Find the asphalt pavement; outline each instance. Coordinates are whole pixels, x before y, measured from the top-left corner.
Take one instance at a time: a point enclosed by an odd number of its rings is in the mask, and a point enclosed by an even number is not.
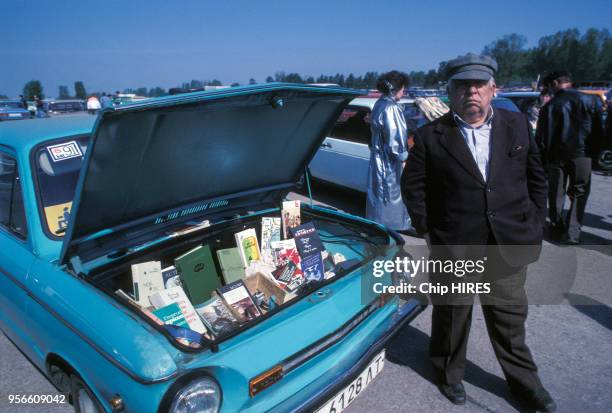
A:
[[[575,275],[570,297],[558,305],[532,305],[527,323],[527,341],[538,365],[541,379],[558,403],[559,412],[604,412],[612,410],[612,306],[610,302],[612,291],[612,178],[594,173],[591,196],[588,203],[582,246],[569,250],[546,241],[545,248],[549,249],[537,265],[554,265],[555,251],[572,255]],[[386,362],[383,371],[346,411],[350,413],[423,412],[505,412],[528,411],[511,397],[487,336],[482,311],[476,305],[469,343],[465,384],[469,399],[465,406],[454,406],[439,393],[433,380],[427,354],[431,314],[430,307],[400,333],[389,346],[397,353],[402,354],[402,365]],[[69,405],[10,405],[7,398],[11,394],[56,394],[55,390],[39,371],[35,369],[6,337],[0,333],[0,412],[71,412]],[[328,205],[359,215],[363,214],[364,197],[316,184],[313,190],[315,202]],[[406,237],[408,244],[423,245],[423,239]],[[306,200],[305,194],[291,194],[289,197]]]

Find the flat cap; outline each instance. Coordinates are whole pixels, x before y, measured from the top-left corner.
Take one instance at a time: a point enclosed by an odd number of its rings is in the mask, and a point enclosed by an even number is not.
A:
[[[463,56],[460,56],[452,60],[447,63],[447,80],[488,80],[493,77],[498,68],[498,64],[492,57],[485,55],[480,55],[469,53]]]

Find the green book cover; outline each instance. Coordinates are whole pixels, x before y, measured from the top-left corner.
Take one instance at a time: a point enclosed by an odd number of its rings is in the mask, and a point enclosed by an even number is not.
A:
[[[182,285],[189,298],[193,305],[198,305],[211,298],[211,293],[217,288],[221,286],[221,282],[216,270],[211,251],[210,246],[206,245],[201,245],[176,258],[175,259],[175,265],[179,272]]]
[[[245,274],[242,261],[238,247],[222,249],[217,251],[220,266],[222,270],[225,283],[228,284],[243,278]]]
[[[171,304],[156,310],[152,313],[164,322],[164,324],[170,324],[175,325],[186,328],[190,328],[185,318],[185,317],[177,303],[173,303]]]

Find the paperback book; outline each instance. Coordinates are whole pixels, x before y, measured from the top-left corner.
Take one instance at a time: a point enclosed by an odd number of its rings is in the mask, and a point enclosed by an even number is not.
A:
[[[170,324],[186,328],[190,328],[185,318],[185,317],[177,303],[173,303],[171,304],[153,311],[153,314],[159,318],[164,324]]]
[[[298,287],[304,283],[304,277],[301,270],[295,265],[293,261],[289,260],[286,263],[280,266],[274,271],[272,273],[278,285],[285,290],[290,293],[296,291]]]
[[[196,307],[196,312],[198,313],[205,325],[212,333],[215,337],[228,334],[240,325],[232,313],[225,304],[219,297],[214,297],[200,306]]]
[[[283,201],[281,209],[283,236],[286,240],[289,236],[289,229],[301,224],[300,201],[297,201]]]
[[[317,231],[312,223],[310,222],[290,229],[290,232],[294,239],[298,251],[302,259],[309,256],[316,254],[320,255],[324,251],[324,247],[319,236]]]
[[[235,247],[231,248],[217,250],[217,255],[220,267],[221,267],[223,278],[226,284],[227,284],[240,279],[244,277],[245,273],[241,256],[240,255],[239,248]]]
[[[154,294],[150,297],[151,304],[157,308],[155,309],[160,309],[176,302],[184,315],[186,321],[190,329],[195,331],[201,334],[205,334],[207,330],[181,287],[177,286],[159,291]]]
[[[164,284],[164,288],[166,289],[181,285],[180,279],[178,271],[175,266],[170,266],[162,269],[162,276]]]
[[[287,240],[275,241],[271,243],[273,252],[274,264],[276,267],[283,265],[288,260],[292,260],[299,269],[300,265],[300,256],[294,239],[289,239]]]
[[[301,262],[302,267],[302,271],[306,280],[309,281],[321,281],[325,278],[323,262],[321,253],[315,253],[303,258]]]
[[[262,217],[261,236],[261,253],[263,261],[269,263],[273,263],[273,253],[271,243],[274,241],[280,241],[281,237],[281,219],[277,217]]]
[[[149,297],[156,292],[164,289],[164,285],[161,270],[161,263],[158,261],[150,261],[148,262],[133,264],[131,267],[133,290],[134,299],[141,307],[145,308],[150,306]]]
[[[218,294],[222,298],[226,305],[230,308],[237,320],[241,323],[247,322],[261,316],[261,311],[257,306],[247,288],[242,280],[238,280],[217,289]]]
[[[250,262],[255,261],[261,261],[261,257],[260,250],[255,229],[251,228],[239,232],[235,234],[236,243],[242,260],[243,266],[245,268],[249,266]]]

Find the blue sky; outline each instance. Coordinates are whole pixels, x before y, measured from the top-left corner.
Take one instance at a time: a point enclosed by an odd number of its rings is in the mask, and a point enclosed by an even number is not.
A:
[[[113,91],[131,87],[171,87],[192,79],[219,79],[228,84],[235,82],[246,83],[251,76],[260,82],[279,71],[311,75],[374,71],[397,69],[405,71],[435,69],[439,62],[470,51],[480,52],[484,46],[502,35],[515,32],[527,36],[529,46],[535,45],[541,36],[574,27],[583,32],[587,27],[612,28],[612,0],[566,0],[412,1],[318,1],[158,1],[12,0],[3,2],[0,17],[0,94],[18,95],[26,81],[40,79],[48,96],[57,96],[59,84],[69,85],[71,93],[74,80],[83,80],[88,91]]]

